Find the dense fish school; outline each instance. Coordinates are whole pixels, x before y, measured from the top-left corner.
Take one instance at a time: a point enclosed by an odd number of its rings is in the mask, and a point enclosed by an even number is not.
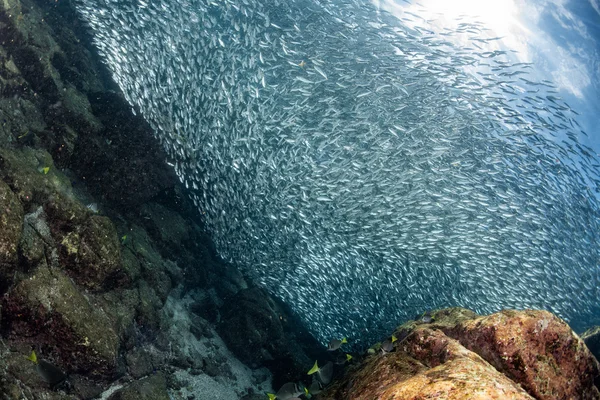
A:
[[[459,305],[481,312],[528,307],[548,309],[569,320],[575,330],[600,323],[599,282],[598,158],[577,139],[583,135],[575,114],[548,81],[535,82],[531,65],[516,62],[513,53],[500,50],[497,40],[475,23],[461,22],[456,29],[434,34],[418,16],[406,13],[399,19],[364,1],[252,0],[77,0],[80,15],[91,27],[98,49],[133,108],[144,115],[168,151],[177,172],[202,212],[221,256],[236,263],[294,308],[324,344],[333,337],[380,339],[386,329],[430,308]]]

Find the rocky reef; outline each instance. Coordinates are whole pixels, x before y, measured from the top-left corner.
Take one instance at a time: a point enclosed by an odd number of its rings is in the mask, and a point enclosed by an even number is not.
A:
[[[433,311],[420,319],[403,324],[393,334],[393,345],[383,351],[380,343],[371,348],[364,359],[349,366],[333,384],[319,395],[318,399],[420,399],[433,398],[456,399],[599,399],[600,395],[597,385],[600,374],[598,362],[583,342],[564,321],[545,311],[503,311],[487,316],[479,316],[468,310],[457,308]]]
[[[236,269],[220,259],[202,228],[202,217],[188,200],[167,161],[167,157],[145,121],[132,111],[95,53],[85,30],[68,2],[9,0],[0,6],[0,399],[88,399],[100,396],[112,399],[142,399],[194,398],[231,399],[271,391],[271,383],[300,378],[305,362],[326,351],[299,324],[292,326],[293,314],[262,290],[256,288]],[[253,316],[238,328],[235,306],[242,296],[253,309]],[[254,339],[265,322],[270,320],[271,339],[259,343]],[[269,371],[266,367],[289,363],[293,368]],[[245,366],[234,354],[253,367]]]
[[[308,333],[291,310],[219,257],[202,226],[202,217],[192,205],[166,162],[167,158],[145,121],[132,111],[96,55],[85,30],[67,1],[6,0],[0,6],[0,400],[33,399],[261,399],[288,382],[307,381],[307,371],[316,359],[321,363],[336,360],[336,352],[329,352]],[[492,398],[583,399],[600,398],[594,383],[598,378],[598,364],[582,341],[559,319],[542,311],[504,312],[483,317],[462,309],[447,309],[398,327],[391,351],[383,352],[379,343],[363,357],[355,353],[350,363],[336,365],[333,382],[313,399],[343,399]],[[588,344],[597,348],[598,339],[590,334]]]

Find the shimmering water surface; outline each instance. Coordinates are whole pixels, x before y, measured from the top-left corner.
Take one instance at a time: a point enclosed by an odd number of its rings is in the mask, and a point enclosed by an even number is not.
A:
[[[544,308],[570,320],[575,330],[600,322],[598,295],[600,273],[598,235],[598,158],[578,139],[584,136],[576,115],[550,80],[536,81],[535,64],[522,62],[481,24],[468,19],[440,32],[432,32],[427,20],[411,13],[398,18],[365,1],[242,0],[146,1],[78,0],[79,13],[94,31],[96,45],[131,104],[152,124],[179,176],[191,192],[223,257],[236,263],[294,308],[322,342],[339,336],[359,337],[367,343],[401,321],[429,309],[457,305],[488,313],[502,308]]]

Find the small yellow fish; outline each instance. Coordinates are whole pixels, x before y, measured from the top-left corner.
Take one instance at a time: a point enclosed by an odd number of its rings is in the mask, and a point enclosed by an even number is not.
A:
[[[124,243],[126,241],[127,237],[127,235],[123,235],[121,239],[122,243]]]
[[[306,373],[309,375],[311,375],[319,371],[321,369],[318,367],[318,363],[316,360],[315,363],[313,367]]]
[[[27,359],[31,361],[35,364],[35,368],[43,380],[44,380],[49,384],[52,389],[64,382],[67,377],[67,375],[57,367],[51,363],[43,359],[38,359],[37,354],[33,350],[31,354]]]
[[[393,336],[392,334],[391,339],[386,339],[381,345],[381,351],[385,353],[389,353],[389,352],[393,351],[394,347],[394,342],[398,340],[397,339],[394,334]]]
[[[27,359],[31,361],[35,364],[38,364],[37,356],[34,350],[33,349],[31,354]]]
[[[267,393],[269,400],[273,400],[277,398],[277,396],[276,395],[271,393]]]
[[[307,64],[306,63],[303,59],[298,65],[301,68],[305,68]]]

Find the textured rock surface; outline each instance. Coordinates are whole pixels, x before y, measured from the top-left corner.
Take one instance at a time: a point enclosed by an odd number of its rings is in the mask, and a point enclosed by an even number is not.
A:
[[[17,197],[4,182],[0,181],[0,276],[0,281],[6,282],[14,270],[17,259],[17,248],[21,237],[23,225],[23,209]],[[0,290],[3,285],[0,282]]]
[[[253,367],[268,366],[274,373],[274,388],[288,382],[305,378],[307,368],[311,366],[316,358],[329,359],[330,355],[325,350],[316,340],[301,328],[301,324],[294,319],[293,315],[280,304],[269,298],[263,290],[256,288],[252,288],[241,291],[230,299],[223,308],[222,320],[218,327],[218,332],[231,350],[240,360]]]
[[[600,394],[594,385],[594,381],[600,374],[597,362],[583,342],[566,323],[547,311],[516,311],[508,310],[466,321],[453,328],[445,329],[446,334],[459,340],[464,346],[477,353],[499,371],[520,384],[532,395],[539,399],[576,398],[584,399],[600,398]]]
[[[99,290],[116,285],[119,279],[117,275],[121,270],[120,245],[116,230],[109,218],[93,214],[85,222],[76,229],[68,233],[60,238],[61,250],[61,256],[71,275],[82,285],[92,290]]]
[[[421,327],[417,329],[399,345],[401,349],[389,354],[381,353],[368,357],[360,368],[351,370],[352,379],[345,379],[333,385],[331,389],[320,396],[324,399],[354,399],[358,400],[377,399],[425,399],[429,398],[460,399],[532,399],[520,386],[500,373],[476,354],[468,350],[455,340],[448,337],[438,330]]]
[[[120,390],[119,390],[109,397],[109,400],[169,400],[169,396],[167,392],[166,379],[161,373],[141,380]]]
[[[232,357],[212,326],[204,319],[190,312],[182,298],[200,287],[211,294],[210,318],[216,323],[227,298],[248,286],[243,276],[216,256],[213,246],[200,227],[202,223],[197,212],[180,187],[162,149],[141,117],[134,115],[91,46],[86,27],[80,23],[71,3],[28,0],[7,0],[0,3],[0,400],[28,398],[53,399],[96,399],[112,385],[126,384],[114,398],[166,399],[169,379],[174,371],[192,370],[180,390],[189,389],[185,398],[192,398],[194,384],[209,385],[213,393],[226,392],[234,399],[259,388],[259,383],[270,389],[268,372],[256,382],[251,371]],[[69,384],[52,392],[27,357],[32,350],[69,375]],[[178,306],[166,311],[167,301]]]
[[[597,360],[600,360],[600,326],[596,326],[589,329],[581,335],[581,338],[585,343]]]
[[[324,399],[424,399],[428,398],[469,399],[600,399],[600,393],[593,383],[599,376],[598,364],[581,340],[562,320],[544,311],[505,311],[481,317],[467,310],[455,308],[431,312],[432,321],[416,320],[400,326],[393,335],[399,338],[392,353],[374,351],[362,362],[348,368],[345,374],[317,398]]]
[[[73,192],[68,178],[55,167],[53,160],[49,153],[44,150],[27,148],[20,149],[12,148],[0,148],[0,177],[9,185],[11,189],[18,197],[22,204],[26,207],[41,201],[46,201],[51,196],[55,196],[59,194],[65,194],[69,195]],[[42,168],[47,168],[47,172],[43,173]]]
[[[42,357],[52,357],[63,370],[70,372],[89,372],[100,375],[109,376],[114,373],[118,351],[119,341],[113,327],[113,322],[102,309],[85,297],[65,274],[58,270],[40,266],[32,275],[15,286],[3,299],[2,332],[8,339],[29,344],[38,349]]]

